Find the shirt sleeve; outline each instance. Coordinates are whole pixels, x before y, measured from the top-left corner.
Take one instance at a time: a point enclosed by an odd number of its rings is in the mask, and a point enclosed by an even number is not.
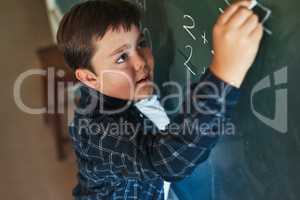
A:
[[[237,104],[240,92],[237,88],[221,80],[208,70],[199,81],[190,86],[190,90],[187,94],[190,106],[190,110],[183,109],[183,112],[173,119],[167,127],[165,131],[159,131],[154,135],[147,135],[144,139],[144,145],[148,160],[148,164],[167,181],[176,181],[190,175],[197,165],[207,159],[211,150],[216,143],[220,135],[229,134],[233,134],[231,127],[224,128],[224,124],[228,123],[234,107]],[[187,99],[183,104],[183,108],[188,104]]]

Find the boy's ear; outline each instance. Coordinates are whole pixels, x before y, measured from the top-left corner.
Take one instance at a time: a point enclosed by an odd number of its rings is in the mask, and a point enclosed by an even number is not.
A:
[[[80,68],[75,70],[75,75],[77,79],[86,85],[94,89],[98,88],[97,87],[97,79],[96,75],[92,72],[90,70],[86,69],[85,69]]]

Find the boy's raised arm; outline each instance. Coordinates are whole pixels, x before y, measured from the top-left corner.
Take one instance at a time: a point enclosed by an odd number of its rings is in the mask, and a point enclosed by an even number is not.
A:
[[[234,134],[234,127],[227,127],[229,130],[225,130],[234,106],[237,104],[240,92],[236,87],[232,86],[221,80],[208,70],[200,81],[190,86],[190,91],[191,108],[189,113],[183,113],[178,115],[176,119],[169,124],[164,131],[159,131],[154,135],[146,135],[141,146],[145,147],[143,154],[143,164],[150,165],[144,168],[151,168],[155,171],[167,181],[174,181],[183,178],[191,173],[196,166],[207,159],[212,148],[216,143],[220,135],[225,134]]]

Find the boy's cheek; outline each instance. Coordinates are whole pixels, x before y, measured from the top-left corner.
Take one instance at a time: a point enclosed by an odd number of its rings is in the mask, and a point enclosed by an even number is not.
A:
[[[101,75],[103,76],[98,76],[97,80],[98,84],[97,85],[97,89],[98,91],[110,96],[118,98],[127,99],[131,96],[131,97],[134,96],[135,84],[135,82],[130,75],[123,72],[122,73],[118,73],[114,72],[115,73],[108,73]]]

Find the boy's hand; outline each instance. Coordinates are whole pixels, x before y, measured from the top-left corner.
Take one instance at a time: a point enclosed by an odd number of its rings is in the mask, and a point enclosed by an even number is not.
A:
[[[263,33],[263,29],[262,24],[259,23],[258,18],[248,7],[250,5],[250,1],[243,1],[236,3],[229,7],[225,11],[219,18],[213,30],[213,41],[214,55],[210,69],[214,74],[224,81],[239,88],[248,70],[252,64],[256,56]]]

